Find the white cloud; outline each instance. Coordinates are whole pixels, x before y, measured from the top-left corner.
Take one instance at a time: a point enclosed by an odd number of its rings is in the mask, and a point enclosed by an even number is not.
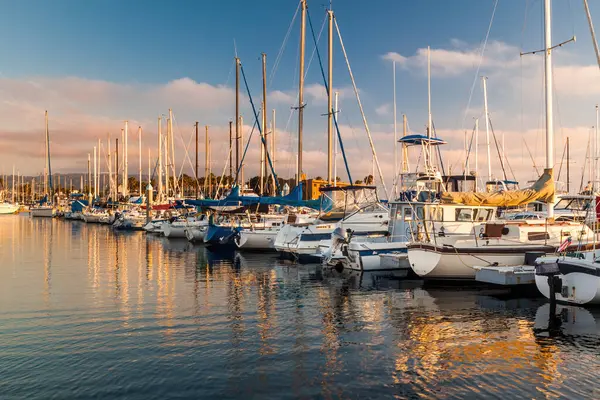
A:
[[[451,39],[449,48],[430,48],[432,74],[438,76],[455,76],[468,71],[474,71],[481,61],[482,68],[491,68],[496,69],[511,68],[521,65],[520,52],[518,48],[501,41],[489,41],[482,58],[481,55],[481,45],[471,45],[456,39]],[[381,57],[385,60],[396,61],[397,65],[407,70],[427,73],[427,47],[417,49],[414,55],[405,56],[395,52],[388,52]],[[529,63],[528,59],[522,62]]]
[[[384,117],[388,116],[392,114],[392,108],[391,104],[387,103],[385,103],[379,106],[375,109],[375,113],[380,116]]]

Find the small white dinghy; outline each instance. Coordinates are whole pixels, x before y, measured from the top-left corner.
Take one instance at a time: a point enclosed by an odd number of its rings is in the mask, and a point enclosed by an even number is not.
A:
[[[600,305],[600,266],[599,259],[595,261],[593,260],[576,257],[566,256],[547,256],[536,259],[536,271],[535,280],[537,288],[546,298],[550,299],[554,292],[556,301],[566,303],[578,305]]]

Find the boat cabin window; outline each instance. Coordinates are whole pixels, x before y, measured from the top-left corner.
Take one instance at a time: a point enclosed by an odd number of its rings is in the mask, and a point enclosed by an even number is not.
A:
[[[455,220],[458,221],[473,221],[473,218],[474,210],[469,208],[457,208],[455,212]]]
[[[481,208],[483,209],[476,209],[476,214],[475,220],[481,222],[487,221],[491,219],[492,209],[485,209]]]
[[[408,207],[405,207],[404,210],[404,221],[411,221],[412,219],[412,208]]]

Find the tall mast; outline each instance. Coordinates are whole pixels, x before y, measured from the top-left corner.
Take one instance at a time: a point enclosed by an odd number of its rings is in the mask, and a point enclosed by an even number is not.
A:
[[[170,144],[169,146],[170,140],[169,141],[170,133],[170,120],[171,119],[167,118],[167,133],[165,139],[165,147],[164,145],[165,153],[165,158],[164,162],[165,168],[165,194],[168,200],[169,196],[169,175],[170,177],[169,170],[169,160],[170,154],[169,150]]]
[[[487,92],[487,77],[482,77],[483,88],[484,100],[484,114],[485,118],[486,136],[487,157],[488,173],[488,181],[492,181],[491,158],[490,146],[489,125],[489,115],[488,111]]]
[[[297,185],[301,182],[302,176],[303,127],[303,111],[304,103],[303,99],[304,83],[305,49],[306,16],[306,0],[301,0],[301,24],[300,43],[299,80],[298,113],[298,152],[297,156],[298,160],[296,180]]]
[[[118,188],[120,169],[119,148],[119,140],[120,139],[116,138],[115,153],[115,170],[116,190],[118,196]],[[122,128],[121,130],[121,141],[123,141],[124,136],[124,132]]]
[[[14,205],[16,197],[15,196],[15,165],[13,164],[12,182],[12,202]]]
[[[598,171],[598,164],[599,148],[600,148],[598,140],[598,123],[600,122],[598,119],[598,105],[596,105],[596,124],[594,127],[594,147],[596,150],[594,156],[594,170],[596,175],[595,176],[594,183],[592,183],[592,188],[596,189],[596,181],[600,175]]]
[[[328,120],[328,148],[327,171],[327,180],[329,184],[336,178],[332,176],[332,162],[333,140],[333,105],[332,107],[333,93],[333,29],[334,19],[333,12],[330,8],[328,11],[328,94],[328,108],[327,112]]]
[[[97,149],[95,145],[93,148],[93,192],[94,198],[97,198]]]
[[[432,137],[432,124],[431,101],[431,65],[430,48],[428,45],[427,52],[427,65],[428,87],[428,108],[427,137],[430,138]],[[425,167],[428,172],[432,172],[433,164],[431,158],[431,147],[429,142],[426,143],[424,152],[425,156]]]
[[[162,202],[163,194],[163,181],[162,146],[162,135],[161,131],[162,123],[161,121],[162,119],[159,115],[158,120],[158,192],[157,190],[158,198],[158,202]]]
[[[430,50],[430,46],[428,46],[427,51],[427,62],[428,84],[428,125],[427,134],[428,138],[431,138],[432,134],[432,124],[431,101],[431,63]]]
[[[205,128],[205,188],[208,188],[208,183],[210,179],[209,174],[209,138],[208,125],[206,125]],[[209,191],[207,191],[206,195],[209,199],[211,195]]]
[[[123,180],[124,194],[127,198],[129,194],[128,177],[129,179],[128,168],[128,121],[125,121],[124,140],[124,176]]]
[[[229,176],[233,178],[233,174],[232,155],[232,148],[233,140],[232,133],[232,129],[233,121],[229,121]]]
[[[275,170],[275,165],[276,161],[275,160],[276,126],[276,113],[275,109],[272,109],[271,133],[271,159],[273,170]],[[272,194],[275,195],[277,185],[275,181],[275,177],[272,173]]]
[[[337,185],[337,136],[334,136],[334,140],[333,161],[333,171],[334,179],[333,186],[336,187]],[[335,108],[334,112],[337,116],[338,111],[339,111],[338,107],[338,103],[339,93],[337,90],[335,93]],[[352,182],[349,183],[352,184]]]
[[[546,118],[546,168],[550,171],[553,177],[554,153],[554,142],[553,119],[553,92],[552,69],[552,58],[551,19],[551,7],[550,0],[544,0],[545,40],[545,96]],[[548,219],[554,219],[554,199],[550,199],[547,204],[547,213]]]
[[[597,59],[598,66],[600,67],[600,51],[598,47],[598,43],[597,42],[592,19],[589,9],[588,1],[584,0],[584,6],[586,13],[587,18],[591,36],[594,47],[595,52]]]
[[[475,171],[475,191],[477,191],[477,185],[479,177],[478,170],[478,150],[479,146],[478,142],[479,130],[479,120],[477,117],[475,120],[475,161],[474,159],[475,165],[474,167]]]
[[[102,186],[100,181],[101,173],[101,141],[99,137],[98,140],[98,145],[97,166],[97,183],[98,191],[97,195],[100,197],[102,196],[101,192],[102,190]],[[64,187],[66,188],[66,179]]]
[[[172,109],[169,109],[170,141],[169,146],[170,144],[170,152],[169,156],[171,168],[173,179],[173,193],[175,196],[178,189],[178,178],[176,170],[175,159],[174,133],[173,130],[173,116]]]
[[[213,197],[212,195],[213,191],[212,184],[212,179],[211,160],[211,141],[209,138],[208,145],[208,165],[209,185],[209,193],[211,193],[211,197]]]
[[[239,129],[240,127],[239,134],[240,132],[239,138],[240,148],[244,148],[244,143],[243,122],[243,118],[240,114],[239,119]],[[240,165],[239,163],[238,167],[240,170],[240,185],[243,190],[245,183],[243,162],[242,164],[240,159]]]
[[[52,174],[50,156],[50,143],[49,139],[48,118],[48,113],[49,112],[45,111],[45,121],[46,143],[46,147],[48,175],[48,187],[50,195],[52,195]]]
[[[109,193],[108,197],[114,199],[113,194],[114,193],[113,188],[113,178],[112,171],[111,150],[111,140],[110,133],[108,133],[107,136],[107,146],[108,164],[109,186]]]
[[[396,63],[397,62],[393,61],[393,118],[394,140],[394,145],[393,149],[394,153],[394,181],[393,194],[394,198],[398,198],[398,180],[395,178],[398,173],[398,162],[397,145],[398,141],[397,132],[397,120],[396,93]]]
[[[92,198],[92,191],[91,172],[91,160],[90,153],[88,153],[88,195],[90,198],[91,201]],[[92,205],[90,201],[90,206]]]
[[[195,172],[196,188],[195,192],[196,194],[196,198],[200,197],[199,196],[198,175],[198,140],[199,130],[198,132],[199,124],[197,120],[195,123]]]
[[[566,167],[566,175],[567,173],[566,182],[566,189],[568,194],[570,191],[570,148],[569,137],[567,137],[566,140],[566,156],[567,160]]]
[[[48,129],[48,113],[49,112],[45,111],[45,139],[46,143],[45,148],[44,172],[44,194],[48,194],[48,176],[47,178],[48,171],[47,167],[48,163],[48,149],[47,145]],[[13,182],[14,180],[14,171],[13,173]],[[14,203],[14,198],[13,201]]]
[[[236,144],[235,149],[236,155],[236,174],[237,182],[238,186],[243,186],[243,173],[241,176],[237,171],[241,170],[240,161],[240,147],[243,146],[243,138],[240,137],[242,127],[240,126],[241,122],[240,123],[241,119],[239,111],[239,95],[240,65],[240,61],[238,57],[235,57],[236,71],[235,78],[236,76],[235,87],[235,115],[236,127],[235,131],[236,135]]]
[[[139,154],[139,192],[140,198],[143,194],[142,181],[142,130],[141,126],[138,126],[138,144],[139,150],[138,148]]]
[[[263,82],[262,88],[263,92],[262,115],[262,135],[264,139],[264,144],[262,140],[260,141],[261,153],[261,160],[260,183],[260,193],[262,196],[264,192],[265,178],[267,175],[267,167],[266,154],[268,150],[267,117],[267,101],[266,94],[267,96],[266,83],[266,53],[262,53],[262,78]]]

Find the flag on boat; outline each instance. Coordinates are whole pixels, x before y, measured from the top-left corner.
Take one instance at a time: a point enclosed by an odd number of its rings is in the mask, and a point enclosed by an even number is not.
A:
[[[559,247],[557,251],[559,253],[564,252],[572,242],[572,238],[569,236]]]

